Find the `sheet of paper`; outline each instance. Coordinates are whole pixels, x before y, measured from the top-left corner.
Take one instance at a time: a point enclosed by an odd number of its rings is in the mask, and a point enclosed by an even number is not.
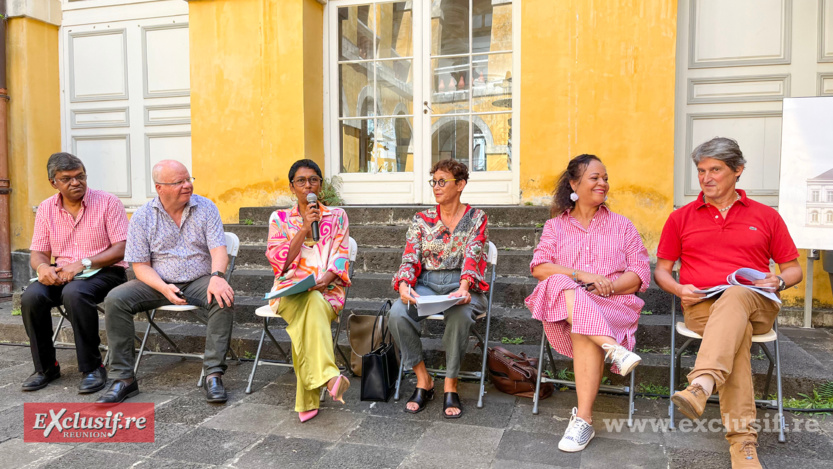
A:
[[[428,316],[441,313],[457,303],[461,299],[457,297],[452,298],[447,295],[425,295],[418,298],[417,299],[416,305],[419,316]]]
[[[78,279],[80,280],[89,278],[93,276],[98,273],[101,269],[93,269],[91,270],[87,270],[83,271],[74,277],[74,279]],[[30,279],[30,283],[32,283],[38,280],[38,279],[39,278],[35,277]]]
[[[707,299],[720,293],[731,286],[741,286],[749,289],[767,298],[780,304],[782,302],[775,293],[767,289],[751,285],[752,281],[766,278],[766,273],[749,268],[741,268],[727,276],[727,284],[717,286],[707,289],[703,289],[695,290],[695,293],[705,294]]]
[[[288,296],[307,291],[316,284],[314,275],[311,274],[300,281],[282,289],[266,294],[263,300],[268,300]]]

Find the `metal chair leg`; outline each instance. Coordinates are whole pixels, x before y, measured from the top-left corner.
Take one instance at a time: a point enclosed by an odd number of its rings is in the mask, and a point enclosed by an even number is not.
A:
[[[675,408],[673,403],[670,399],[675,390],[676,374],[675,376],[676,340],[676,319],[675,298],[672,294],[671,301],[671,337],[670,364],[669,399],[668,415],[669,417],[669,430],[675,430]]]
[[[155,313],[155,309],[150,312],[145,311],[148,318],[148,325],[143,338],[136,358],[136,362],[134,365],[134,375],[136,375],[138,370],[141,359],[142,359],[143,353],[147,343],[152,326],[152,317]]]
[[[197,387],[203,387],[204,381],[206,376],[205,374],[205,370],[204,365],[201,369],[201,373],[197,383]]]
[[[542,337],[539,354],[539,358],[535,391],[533,398],[533,414],[538,415],[539,411],[538,407],[539,403],[539,399],[540,387],[542,377],[544,352],[544,348],[547,340],[545,332],[542,331]]]
[[[775,342],[776,375],[778,406],[778,415],[780,427],[779,428],[779,436],[778,441],[782,443],[786,443],[785,432],[785,419],[783,411],[783,405],[782,382],[781,369],[780,354],[779,339],[777,336]],[[773,327],[777,335],[778,331],[777,322],[777,317]]]
[[[633,427],[633,416],[635,409],[634,399],[635,389],[635,374],[637,370],[633,369],[630,374],[629,400],[628,427],[631,428]]]
[[[490,335],[491,307],[491,301],[487,310],[486,325],[486,331],[482,348],[482,358],[481,375],[478,401],[477,408],[483,408],[483,397],[485,393],[485,381],[487,361],[488,343]]]
[[[758,344],[760,348],[768,359],[769,365],[765,381],[764,389],[763,394],[763,399],[766,400],[768,399],[770,386],[774,368],[775,366],[775,361],[768,349],[767,345],[760,343],[762,344]]]
[[[52,339],[53,347],[56,342],[60,333],[61,328],[65,318],[64,317],[62,313],[58,323],[58,324],[54,331]]]
[[[401,382],[404,370],[404,361],[403,361],[400,356],[400,365],[397,379],[395,392],[394,396],[394,400],[397,401],[400,399],[400,390]]]
[[[268,326],[268,318],[264,318],[264,324],[257,350],[253,364],[252,370],[250,374],[246,390],[245,391],[246,394],[250,394],[252,391],[252,385],[255,374],[259,363],[261,352],[266,335],[266,330]]]

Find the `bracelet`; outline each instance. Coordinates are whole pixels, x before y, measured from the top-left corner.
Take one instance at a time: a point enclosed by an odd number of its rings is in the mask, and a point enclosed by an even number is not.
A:
[[[35,270],[36,270],[36,275],[39,279],[39,268],[44,265],[49,265],[49,263],[42,263],[38,265]]]
[[[574,282],[578,282],[577,276],[577,272],[575,269],[572,273],[572,277]]]

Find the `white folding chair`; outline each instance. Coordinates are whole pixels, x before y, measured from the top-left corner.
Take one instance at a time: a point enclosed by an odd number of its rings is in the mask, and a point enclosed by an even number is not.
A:
[[[777,317],[772,329],[766,333],[752,336],[752,343],[757,343],[768,359],[769,363],[762,399],[755,400],[757,405],[777,405],[779,424],[779,442],[785,443],[785,420],[783,412],[783,400],[780,355],[780,349],[777,330]],[[702,340],[702,336],[686,327],[684,321],[676,322],[676,297],[672,295],[671,306],[671,324],[675,324],[675,332],[687,338],[682,347],[676,349],[676,334],[671,333],[671,350],[674,352],[671,357],[670,372],[669,400],[680,384],[682,355],[690,346],[694,340]],[[777,398],[775,402],[767,398],[774,368],[776,372]],[[670,429],[674,429],[675,407],[673,403],[669,402]],[[774,342],[775,355],[774,359],[765,343]],[[713,402],[719,401],[718,396],[714,395],[708,399]]]
[[[255,374],[259,365],[269,365],[276,366],[293,367],[291,356],[282,347],[273,335],[269,329],[269,320],[280,317],[274,313],[269,305],[260,306],[256,311],[256,315],[263,317],[263,327],[252,369],[248,381],[247,387],[245,392],[249,395],[252,391],[252,386]],[[261,359],[261,354],[265,340],[267,336],[283,357],[284,361]],[[338,345],[338,338],[340,334],[341,324],[341,316],[339,315],[335,320],[337,326],[333,336],[334,352],[340,355],[345,363],[349,364],[350,360],[345,355]],[[349,268],[348,275],[352,279],[354,270],[354,266],[358,250],[356,241],[351,236],[349,239]],[[345,301],[349,292],[349,286],[345,290]],[[270,225],[272,220],[270,216]]]
[[[145,311],[148,323],[148,325],[140,346],[134,367],[134,376],[138,371],[142,357],[146,355],[158,355],[179,356],[204,360],[204,354],[188,353],[183,352],[174,342],[154,321],[156,311],[182,312],[186,311],[193,312],[199,321],[207,325],[207,319],[198,313],[201,308],[194,305],[165,305],[149,311]],[[229,283],[235,267],[235,260],[238,254],[240,243],[239,239],[235,233],[226,232],[225,237],[226,245],[229,258],[229,263],[226,270],[226,279]],[[173,348],[176,352],[166,352],[146,350],[146,345],[152,329],[155,329]],[[197,386],[202,387],[205,376],[205,370],[203,367],[198,381]],[[232,358],[239,361],[239,359],[233,350],[229,347],[229,352]]]
[[[542,330],[542,337],[538,361],[538,373],[535,394],[533,398],[533,414],[537,416],[538,412],[540,385],[542,382],[549,383],[553,383],[575,388],[575,382],[571,381],[554,378],[544,377],[543,372],[544,350],[546,349],[550,363],[551,371],[553,376],[557,376],[557,371],[555,365],[555,361],[552,354],[545,331]],[[630,374],[630,386],[624,386],[600,385],[599,391],[604,392],[627,392],[629,397],[628,416],[628,427],[633,427],[633,414],[635,410],[634,402],[635,382],[635,367]]]
[[[491,276],[487,311],[477,316],[476,321],[486,317],[486,330],[485,337],[480,335],[473,327],[472,332],[482,345],[482,363],[480,371],[460,371],[458,375],[462,378],[467,379],[480,379],[480,384],[477,408],[483,408],[483,397],[485,394],[485,383],[488,343],[490,331],[491,313],[492,304],[496,274],[496,266],[498,254],[496,246],[489,240],[487,247],[487,263],[491,268]],[[400,392],[401,382],[404,371],[404,362],[400,361],[400,366],[395,389],[394,400],[399,400],[400,396]],[[446,377],[446,370],[429,368],[428,367],[427,371],[437,376]],[[444,314],[436,314],[427,317],[426,320],[444,321]]]

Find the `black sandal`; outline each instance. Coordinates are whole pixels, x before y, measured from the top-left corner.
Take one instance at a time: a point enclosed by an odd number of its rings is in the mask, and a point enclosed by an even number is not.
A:
[[[421,388],[417,387],[412,395],[408,401],[408,403],[413,402],[418,404],[418,408],[415,410],[411,410],[406,407],[404,412],[415,414],[420,412],[426,408],[428,401],[433,400],[434,396],[434,389],[428,390]]]
[[[444,395],[443,414],[444,418],[449,419],[456,419],[461,417],[463,413],[463,408],[460,401],[459,396],[457,392],[445,392]],[[446,413],[448,408],[456,408],[460,410],[459,414],[454,415],[450,415]]]

